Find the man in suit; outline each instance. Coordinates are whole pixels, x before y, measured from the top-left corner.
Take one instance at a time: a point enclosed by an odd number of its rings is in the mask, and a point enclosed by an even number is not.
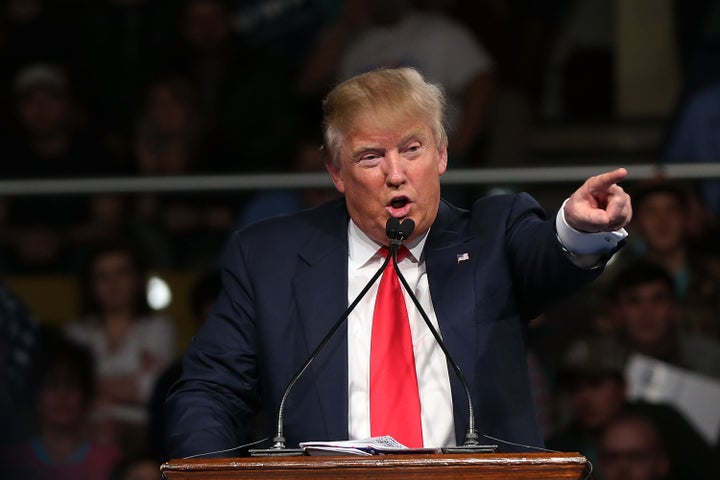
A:
[[[480,433],[518,444],[542,446],[530,393],[523,336],[528,322],[546,307],[597,276],[606,258],[615,250],[631,217],[630,199],[617,184],[627,173],[622,169],[591,178],[570,197],[557,217],[546,221],[541,207],[526,194],[479,199],[469,211],[457,208],[440,199],[440,177],[447,167],[447,139],[443,126],[444,99],[441,90],[410,68],[376,70],[337,85],[324,101],[324,146],[328,154],[327,168],[343,199],[297,214],[264,221],[234,234],[228,245],[223,271],[223,290],[208,321],[195,338],[184,359],[182,376],[166,400],[169,453],[176,457],[230,449],[250,440],[254,416],[263,409],[262,435],[273,437],[280,401],[287,384],[383,262],[377,248],[387,244],[387,218],[412,219],[417,225],[405,243],[410,255],[397,263],[429,318],[438,329],[469,384]],[[374,284],[295,386],[285,405],[284,432],[290,448],[306,440],[338,440],[396,433],[371,428],[370,383],[371,330],[378,287]],[[436,447],[461,443],[468,424],[468,407],[461,383],[448,370],[447,361],[405,293],[415,364],[423,445]],[[392,415],[404,413],[401,406]]]

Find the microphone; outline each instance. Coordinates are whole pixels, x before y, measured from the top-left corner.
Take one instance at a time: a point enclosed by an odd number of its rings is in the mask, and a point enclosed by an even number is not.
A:
[[[470,389],[462,372],[447,348],[441,336],[428,317],[422,306],[399,269],[397,259],[397,252],[403,240],[407,239],[414,230],[415,225],[414,220],[407,218],[392,231],[396,233],[396,238],[392,239],[390,243],[394,269],[403,287],[409,295],[417,309],[451,366],[456,376],[460,381],[465,391],[468,404],[468,428],[465,434],[463,446],[445,447],[441,450],[447,453],[458,452],[491,452],[497,448],[493,445],[481,445],[478,441],[478,434],[475,428],[475,416]],[[391,229],[388,225],[388,234]]]
[[[286,448],[284,432],[284,414],[285,404],[291,390],[307,369],[348,317],[372,286],[382,274],[393,254],[396,260],[397,251],[403,239],[409,236],[414,228],[414,222],[408,219],[403,222],[404,228],[396,218],[390,217],[386,224],[386,234],[391,240],[390,250],[381,266],[357,296],[347,308],[309,356],[305,364],[292,378],[285,390],[278,410],[276,435],[273,439],[273,447],[266,449],[249,449],[250,456],[296,456],[304,454],[302,449]],[[397,244],[393,246],[393,241],[397,241]],[[401,236],[401,240],[396,240]]]

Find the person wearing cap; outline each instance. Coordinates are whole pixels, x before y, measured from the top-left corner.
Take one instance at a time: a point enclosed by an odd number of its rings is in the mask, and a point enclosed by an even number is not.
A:
[[[571,343],[564,353],[558,373],[558,384],[561,394],[567,398],[569,420],[561,429],[549,437],[546,443],[548,448],[561,451],[577,451],[583,454],[595,465],[599,464],[599,441],[604,430],[614,419],[623,414],[632,413],[645,417],[658,429],[674,468],[683,473],[685,479],[705,479],[710,466],[710,448],[701,436],[678,411],[668,405],[628,400],[624,371],[627,352],[614,338],[606,336],[579,338]]]
[[[38,63],[29,65],[19,70],[14,78],[15,112],[19,131],[0,139],[0,176],[4,179],[20,179],[71,178],[109,175],[122,170],[100,140],[86,131],[80,109],[73,95],[71,82],[62,68],[53,64]],[[8,213],[2,229],[2,238],[9,251],[7,269],[14,272],[58,271],[68,268],[73,258],[73,249],[77,242],[84,241],[96,234],[93,197],[53,196],[50,201],[44,197],[15,197],[8,200]]]

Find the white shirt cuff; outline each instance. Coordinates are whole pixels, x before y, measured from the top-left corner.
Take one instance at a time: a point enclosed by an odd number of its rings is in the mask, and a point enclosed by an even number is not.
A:
[[[606,254],[615,249],[618,243],[628,236],[628,232],[623,228],[609,232],[588,233],[577,230],[572,227],[567,223],[564,212],[565,205],[569,199],[566,199],[556,217],[556,231],[560,242],[571,254],[577,257],[588,256],[594,256]]]

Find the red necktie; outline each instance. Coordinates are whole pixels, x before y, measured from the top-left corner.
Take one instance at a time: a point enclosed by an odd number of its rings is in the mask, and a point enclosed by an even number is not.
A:
[[[423,442],[419,398],[414,356],[408,316],[401,286],[391,259],[384,270],[379,286],[375,305],[372,328],[370,359],[370,419],[372,436],[390,435],[402,444],[412,448],[423,447]],[[402,246],[398,254],[398,262],[410,252]],[[379,252],[384,258],[388,252],[387,247],[382,247]]]

